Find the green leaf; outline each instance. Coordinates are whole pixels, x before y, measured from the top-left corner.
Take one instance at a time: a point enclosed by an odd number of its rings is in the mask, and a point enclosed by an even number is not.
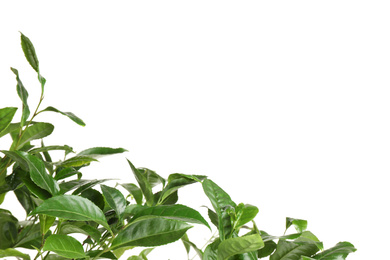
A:
[[[270,240],[266,241],[265,242],[264,237],[269,237],[269,236],[266,232],[262,231],[259,231],[262,238],[264,242],[264,247],[259,250],[258,249],[257,255],[258,253],[258,258],[263,258],[268,256],[272,254],[276,248],[277,246],[277,245],[274,241]]]
[[[347,242],[340,242],[335,246],[333,247],[323,251],[320,253],[314,256],[312,256],[313,259],[322,260],[337,260],[346,259],[347,256],[351,253],[355,252],[357,250],[356,249],[351,243]]]
[[[81,173],[74,168],[72,167],[67,167],[65,168],[60,168],[62,169],[58,171],[55,176],[54,179],[58,181],[72,176],[78,174],[80,174]]]
[[[65,145],[63,146],[45,146],[37,148],[35,148],[29,151],[29,153],[33,154],[37,154],[42,152],[46,152],[56,150],[61,150],[65,151],[65,154],[69,154],[69,153],[73,152],[73,148],[69,146]]]
[[[274,253],[270,256],[270,260],[300,260],[301,256],[311,256],[315,254],[319,249],[315,244],[311,243],[302,243],[304,244],[299,243],[291,242],[283,240],[279,240],[277,247]]]
[[[186,249],[187,253],[187,256],[190,252],[190,248],[192,247],[200,259],[203,259],[203,253],[194,243],[190,241],[186,233],[181,239]]]
[[[255,218],[259,211],[257,207],[252,205],[240,203],[236,208],[236,217],[235,228],[238,228],[242,226]]]
[[[0,137],[2,137],[8,134],[9,134],[13,135],[12,134],[20,129],[20,123],[12,123],[8,125],[8,127],[1,132],[0,133]]]
[[[152,206],[154,201],[154,198],[151,186],[150,185],[146,178],[147,177],[140,172],[139,172],[129,160],[127,160],[137,181],[139,185],[146,200],[146,202],[148,206]]]
[[[42,202],[42,204],[35,209],[31,214],[44,214],[60,218],[69,220],[86,221],[93,221],[101,225],[107,229],[107,230],[111,231],[109,226],[103,213],[99,207],[89,200],[79,196],[71,195],[58,195]]]
[[[19,77],[19,73],[17,69],[11,68],[12,72],[16,75],[17,85],[17,92],[21,100],[23,105],[22,112],[22,116],[20,124],[22,126],[24,126],[30,114],[29,106],[28,105],[27,101],[28,97],[28,93],[24,86]]]
[[[81,258],[85,257],[84,249],[83,248],[80,242],[78,241],[74,238],[66,235],[61,235],[56,234],[49,236],[46,240],[43,249],[43,251],[52,251],[61,256],[69,258]]]
[[[20,149],[24,145],[30,141],[43,138],[49,135],[53,132],[54,128],[53,124],[47,123],[39,122],[34,124],[27,127],[23,135],[18,142],[16,149]]]
[[[231,235],[233,231],[233,227],[231,225],[231,218],[229,212],[230,210],[234,210],[237,205],[233,202],[228,194],[216,184],[212,181],[208,179],[205,179],[202,184],[204,192],[211,202],[217,214],[218,218],[218,225],[219,235],[222,241],[223,240]]]
[[[76,123],[81,126],[85,126],[85,123],[78,117],[71,112],[63,112],[51,106],[48,107],[38,113],[45,112],[54,112],[59,113],[65,116],[66,116]]]
[[[212,243],[207,246],[204,252],[202,260],[217,260],[218,254],[218,248],[221,242],[219,238],[216,238]]]
[[[158,184],[162,184],[164,186],[166,180],[156,173],[156,172],[146,168],[137,168],[137,169],[142,175],[146,176],[146,178],[148,182],[152,188],[158,185]]]
[[[100,147],[93,147],[95,148],[91,148],[84,150],[77,154],[77,156],[86,156],[94,158],[98,158],[103,156],[127,152],[127,150],[122,148],[118,148]]]
[[[17,250],[12,248],[7,248],[9,249],[1,250],[0,251],[0,258],[8,257],[12,257],[21,258],[25,260],[30,260],[30,256],[21,252]]]
[[[87,165],[88,165],[92,162],[97,160],[91,157],[85,156],[77,156],[70,158],[60,163],[58,166],[65,167],[63,168],[70,167],[81,167]]]
[[[119,184],[124,188],[133,196],[135,200],[138,205],[142,205],[143,199],[143,195],[141,189],[139,187],[132,183],[128,183],[124,184]]]
[[[292,224],[295,227],[296,231],[300,233],[304,232],[307,228],[307,222],[306,220],[291,218],[287,217],[286,220],[286,231]]]
[[[264,243],[260,235],[258,234],[253,234],[255,235],[250,235],[241,237],[231,238],[222,241],[218,248],[218,260],[224,260],[234,255],[247,253],[248,252],[256,251],[264,247]]]
[[[15,195],[22,206],[25,210],[27,215],[35,208],[35,204],[31,197],[31,193],[26,186],[23,186],[15,190],[14,191]]]
[[[108,204],[116,213],[121,222],[122,221],[126,206],[126,200],[120,191],[114,188],[104,185],[100,185],[104,196]]]
[[[17,110],[17,108],[15,107],[8,107],[0,109],[0,133],[6,129],[10,124]]]
[[[113,254],[114,253],[110,251],[102,253],[104,251],[102,250],[94,250],[86,252],[86,255],[90,257],[92,259],[98,255],[100,255],[101,256],[97,259],[101,258],[110,259],[119,259]]]
[[[30,176],[32,181],[41,188],[49,192],[53,195],[54,195],[58,194],[60,190],[58,185],[54,178],[48,174],[46,172],[44,163],[38,158],[25,152],[15,151],[16,152],[13,152],[26,161],[29,168]]]
[[[83,182],[82,185],[78,186],[76,186],[77,189],[71,194],[75,195],[79,194],[83,192],[89,189],[96,185],[107,181],[111,179],[98,179],[96,180],[82,180],[87,182]],[[74,186],[73,188],[75,188]]]
[[[206,178],[206,176],[200,175],[188,175],[176,173],[174,174],[169,175],[168,179],[168,183],[164,189],[163,190],[158,204],[162,204],[167,198],[169,196],[175,192],[180,188],[193,183],[200,182],[204,179]]]
[[[73,222],[69,223],[66,223],[61,225],[60,233],[58,234],[63,234],[65,235],[75,233],[80,233],[89,236],[96,241],[100,241],[101,235],[101,233],[95,228],[90,225],[86,224],[83,222]]]
[[[42,234],[46,234],[55,221],[56,218],[54,217],[42,214],[39,215],[39,216],[41,231]]]
[[[132,222],[138,218],[144,216],[157,216],[172,219],[179,220],[192,223],[202,224],[206,226],[211,230],[210,226],[207,222],[201,215],[198,211],[186,206],[178,204],[173,205],[160,205],[156,206],[148,207],[136,213],[133,217],[131,221]]]
[[[105,204],[103,196],[100,192],[94,189],[90,188],[85,190],[79,195],[81,196],[88,199],[94,203],[96,205],[102,210],[104,209]]]
[[[39,73],[39,62],[36,54],[35,49],[30,39],[21,33],[21,43],[23,51],[27,60],[30,64],[33,69],[38,73]]]
[[[129,226],[119,232],[115,238],[112,243],[111,250],[123,247],[130,246],[144,246],[142,247],[157,246],[164,245],[175,241],[181,238],[185,233],[188,229],[193,227],[182,221],[168,219],[157,217],[145,219],[141,221],[135,222]]]
[[[0,249],[6,249],[14,246],[16,242],[16,240],[18,233],[18,226],[19,228],[18,220],[14,217],[10,211],[2,209],[0,209]]]

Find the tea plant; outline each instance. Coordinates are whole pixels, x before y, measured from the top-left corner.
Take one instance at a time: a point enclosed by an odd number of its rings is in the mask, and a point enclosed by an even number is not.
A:
[[[257,228],[254,219],[258,213],[258,208],[252,205],[240,203],[236,204],[224,190],[205,176],[174,173],[165,178],[146,168],[137,168],[128,160],[129,167],[134,176],[135,182],[129,180],[114,187],[103,184],[110,179],[85,179],[82,170],[100,157],[126,152],[123,148],[94,147],[77,153],[68,145],[45,145],[43,139],[52,134],[54,127],[51,123],[37,121],[38,115],[49,112],[59,113],[69,118],[79,125],[84,126],[84,122],[71,112],[65,112],[50,106],[41,110],[46,80],[41,74],[39,63],[33,44],[25,35],[21,34],[21,44],[25,57],[37,74],[41,93],[38,104],[32,114],[28,102],[28,93],[21,80],[17,69],[11,68],[16,77],[18,94],[21,100],[21,117],[19,122],[13,122],[18,107],[7,107],[0,109],[0,138],[9,136],[12,142],[9,149],[0,149],[0,203],[4,203],[5,195],[9,192],[13,192],[27,216],[25,220],[18,220],[13,214],[12,210],[0,209],[0,257],[14,257],[20,259],[41,259],[45,260],[66,259],[119,259],[125,251],[140,247],[146,247],[140,254],[129,257],[128,260],[145,260],[154,247],[181,240],[188,254],[194,253],[197,258],[205,260],[218,260],[255,259],[267,257],[271,260],[345,259],[349,253],[356,251],[353,245],[347,242],[341,242],[329,249],[323,250],[322,244],[314,234],[307,230],[307,221],[293,218],[286,218],[286,231],[291,227],[295,227],[295,233],[273,236]],[[205,194],[210,200],[212,208],[208,208],[208,218],[215,227],[211,228],[209,224],[199,212],[187,206],[178,204],[178,190],[190,184],[202,185]],[[186,233],[192,226],[191,224],[203,225],[211,230],[216,229],[217,235],[211,238],[207,247],[201,249],[191,241]],[[59,151],[64,154],[63,160],[54,160],[53,153]],[[26,249],[37,251],[31,257]]]

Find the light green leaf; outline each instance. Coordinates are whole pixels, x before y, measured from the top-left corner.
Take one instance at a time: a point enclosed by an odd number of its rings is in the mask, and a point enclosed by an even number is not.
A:
[[[46,239],[43,249],[43,251],[52,251],[61,256],[69,258],[81,258],[85,257],[84,249],[83,248],[80,242],[75,239],[75,238],[65,235],[63,235],[53,234]]]
[[[53,132],[54,128],[53,124],[47,123],[39,122],[34,124],[27,127],[23,135],[19,141],[18,142],[16,149],[20,149],[25,144],[30,141],[43,138],[49,135]]]
[[[147,181],[146,176],[139,172],[137,168],[135,168],[133,164],[128,160],[127,160],[137,181],[139,185],[146,200],[146,202],[148,206],[152,206],[154,201],[154,199],[152,189],[149,182]]]
[[[0,258],[8,257],[12,257],[21,258],[25,260],[30,260],[30,256],[21,252],[17,250],[12,248],[7,248],[9,249],[1,250],[0,251]]]
[[[240,203],[236,208],[236,217],[235,228],[238,228],[242,226],[255,218],[255,217],[259,211],[257,207],[252,205]]]
[[[44,112],[48,112],[46,111],[59,113],[61,114],[68,117],[69,118],[76,123],[81,126],[85,126],[85,123],[78,117],[71,112],[63,112],[51,106],[48,107],[38,113]]]
[[[295,227],[296,231],[300,233],[304,232],[307,228],[307,222],[306,220],[291,218],[287,217],[286,220],[286,231],[292,224]]]
[[[216,238],[212,243],[208,245],[204,251],[203,257],[202,260],[217,260],[218,250],[218,248],[221,242],[219,238]]]
[[[192,223],[202,224],[206,226],[211,229],[207,221],[203,218],[199,212],[189,207],[178,204],[173,205],[160,205],[156,206],[148,207],[136,213],[131,220],[131,223],[138,218],[144,216],[158,216],[166,218],[179,220]]]
[[[77,156],[70,158],[60,163],[58,166],[65,167],[79,167],[83,166],[88,165],[92,162],[97,160],[91,157],[83,156]]]
[[[77,154],[77,156],[86,156],[94,158],[98,158],[103,156],[127,152],[127,150],[122,148],[118,148],[100,147],[93,147],[95,148],[91,148],[84,150]]]
[[[17,108],[15,107],[8,107],[0,109],[0,133],[6,129],[10,124],[17,110]]]
[[[191,226],[186,223],[182,221],[168,219],[157,217],[153,218],[150,218],[135,222],[119,232],[115,238],[112,243],[111,250],[115,249],[128,246],[142,246],[147,247],[154,246],[158,246],[170,243],[180,239]]]
[[[114,188],[104,185],[100,185],[104,196],[108,204],[116,213],[120,221],[122,221],[126,206],[126,200],[120,191]]]
[[[356,251],[356,249],[351,243],[347,242],[340,242],[335,246],[333,247],[323,251],[317,255],[313,256],[313,259],[322,260],[337,260],[346,259],[347,256],[351,253]]]
[[[96,241],[99,241],[101,237],[101,233],[95,228],[90,225],[86,224],[83,222],[73,222],[69,223],[66,223],[61,226],[60,233],[65,235],[73,233],[80,233],[89,236]]]
[[[146,168],[137,168],[140,173],[145,176],[148,182],[152,188],[158,185],[158,184],[162,184],[164,186],[166,180],[156,173],[156,172]]]
[[[255,235],[250,235],[246,236],[227,239],[221,242],[221,243],[218,248],[218,260],[224,260],[234,255],[241,254],[258,250],[264,247],[264,243],[260,235],[258,234],[253,234]]]
[[[58,195],[42,202],[42,204],[35,209],[31,214],[44,214],[60,218],[69,220],[88,221],[93,221],[101,225],[107,229],[107,230],[111,231],[109,226],[103,213],[99,207],[89,200],[79,196],[71,195]]]
[[[61,150],[65,151],[65,154],[69,154],[69,153],[73,152],[73,148],[69,146],[65,145],[63,146],[45,146],[37,148],[35,148],[29,151],[29,153],[34,154],[56,150]]]

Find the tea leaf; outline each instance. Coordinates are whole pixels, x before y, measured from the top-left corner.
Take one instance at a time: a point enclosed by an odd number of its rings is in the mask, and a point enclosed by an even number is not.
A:
[[[139,187],[132,183],[128,183],[124,184],[119,184],[124,188],[133,196],[135,200],[138,205],[142,205],[143,195],[141,189]]]
[[[8,257],[12,257],[21,258],[25,260],[30,260],[30,256],[21,252],[17,250],[12,248],[7,248],[9,249],[1,250],[0,251],[0,256],[1,258]]]
[[[41,188],[49,192],[53,195],[54,195],[58,194],[60,190],[59,186],[52,176],[46,173],[45,166],[45,164],[38,158],[34,156],[24,152],[18,151],[12,152],[17,155],[21,158],[25,160],[28,166],[30,174],[31,180],[37,185]]]
[[[314,256],[312,256],[313,259],[322,260],[337,260],[346,259],[346,258],[350,252],[351,253],[356,251],[356,249],[351,243],[347,242],[340,242],[335,246],[333,247],[323,251],[320,253]]]
[[[104,196],[106,200],[109,205],[116,213],[119,219],[121,220],[123,219],[123,215],[125,211],[126,205],[126,200],[124,197],[121,192],[114,188],[104,185],[100,185]]]
[[[137,181],[139,185],[146,200],[147,205],[152,206],[154,201],[154,199],[152,189],[148,181],[147,180],[145,175],[144,175],[136,168],[134,166],[129,160],[127,160]]]
[[[56,253],[61,256],[69,258],[81,258],[85,257],[84,249],[83,248],[80,242],[75,239],[75,238],[65,235],[63,235],[53,234],[46,239],[43,249],[45,251],[52,251]]]
[[[295,225],[294,226],[297,232],[301,233],[305,231],[307,228],[307,222],[306,220],[291,218],[287,217],[286,220],[286,231],[291,225]]]
[[[33,69],[38,73],[39,73],[39,62],[36,54],[35,49],[30,39],[21,33],[21,45],[24,53],[27,60],[30,64]]]
[[[79,167],[83,166],[88,165],[92,162],[97,160],[91,157],[83,156],[77,156],[70,158],[60,163],[58,166],[65,167]]]
[[[23,105],[22,116],[20,124],[22,126],[24,126],[30,114],[29,106],[28,105],[27,101],[28,97],[28,93],[24,86],[19,77],[19,74],[17,69],[11,68],[12,72],[16,75],[17,85],[17,93],[21,100]]]
[[[236,214],[237,220],[236,218],[235,228],[239,228],[240,227],[252,220],[253,220],[259,211],[257,207],[252,205],[246,204],[242,204],[241,202],[236,208]]]
[[[311,256],[315,254],[319,249],[315,244],[311,243],[306,243],[300,244],[283,240],[279,240],[277,247],[274,253],[270,256],[269,260],[300,260],[301,256]]]
[[[167,219],[157,217],[155,218],[150,218],[135,222],[126,228],[120,231],[113,241],[112,243],[111,250],[123,247],[132,246],[142,246],[146,247],[153,246],[158,246],[170,243],[180,239],[191,226],[184,222],[183,221]]]
[[[133,217],[131,221],[132,222],[138,218],[144,216],[158,216],[166,218],[179,220],[193,223],[202,224],[206,226],[211,229],[207,221],[203,218],[199,212],[189,207],[178,204],[173,205],[163,205],[148,207],[136,213]]]
[[[94,158],[98,158],[103,156],[127,152],[127,150],[122,148],[118,148],[100,147],[93,147],[95,148],[91,148],[84,150],[76,155],[81,156],[86,156]]]
[[[227,239],[221,242],[218,248],[218,260],[223,260],[227,259],[232,256],[239,254],[242,254],[254,251],[256,251],[264,247],[264,243],[260,235],[258,234],[253,234],[255,235],[250,235],[246,236]]]
[[[43,201],[41,205],[36,208],[31,214],[44,214],[64,219],[72,220],[87,221],[93,221],[101,225],[110,231],[110,228],[102,211],[94,203],[87,199],[79,196],[71,195],[59,195]]]
[[[17,110],[17,108],[15,107],[8,107],[0,109],[0,133],[6,129],[10,124]]]
[[[47,123],[39,122],[34,124],[27,127],[23,135],[19,141],[17,146],[16,149],[23,147],[23,145],[30,141],[43,138],[49,135],[53,132],[54,128],[53,124]]]
[[[81,119],[71,112],[63,112],[51,106],[48,107],[38,113],[49,111],[50,112],[54,112],[59,113],[65,116],[66,116],[76,123],[81,126],[85,126],[85,124],[82,119]]]
[[[96,241],[99,241],[101,237],[101,235],[99,231],[95,228],[82,222],[73,222],[71,223],[66,223],[61,226],[60,233],[65,235],[73,233],[80,233],[89,236]]]

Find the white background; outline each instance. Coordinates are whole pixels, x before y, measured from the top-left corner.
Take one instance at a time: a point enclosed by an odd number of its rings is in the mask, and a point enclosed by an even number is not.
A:
[[[30,95],[29,102],[31,109],[36,106],[40,88],[35,74],[24,59],[20,44],[19,30],[33,41],[40,61],[41,73],[47,80],[44,107],[51,105],[61,110],[74,112],[88,124],[84,128],[57,114],[44,115],[39,119],[54,122],[57,128],[46,144],[69,144],[77,151],[96,146],[124,147],[130,151],[125,154],[103,159],[84,173],[86,178],[119,178],[125,182],[135,181],[125,159],[129,159],[138,167],[149,167],[165,177],[174,172],[207,175],[229,193],[234,201],[255,204],[260,210],[256,222],[260,228],[276,236],[284,232],[285,216],[309,220],[309,229],[330,247],[341,241],[350,241],[359,249],[348,260],[386,259],[388,248],[390,192],[388,188],[390,133],[389,112],[390,30],[390,4],[386,1],[100,1],[69,1],[1,1],[0,9],[0,107],[20,105],[15,89],[15,78],[9,67],[17,68]],[[180,202],[206,213],[201,205],[209,204],[199,184],[182,190]],[[150,259],[187,259],[180,241],[150,253]],[[209,238],[212,234],[205,228],[197,225],[189,236]],[[2,140],[0,149],[7,149]],[[198,247],[205,242],[201,238]]]

